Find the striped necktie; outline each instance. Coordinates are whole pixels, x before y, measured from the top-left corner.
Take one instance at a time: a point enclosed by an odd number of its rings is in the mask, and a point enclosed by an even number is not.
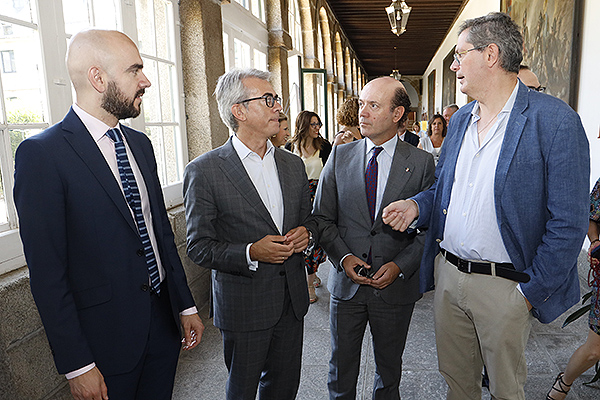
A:
[[[383,149],[382,147],[375,147],[373,150],[372,156],[367,165],[365,175],[366,191],[367,199],[369,207],[371,222],[374,222],[375,217],[376,203],[377,190],[378,168],[377,158],[379,154]]]
[[[160,291],[160,279],[156,257],[152,246],[144,218],[142,211],[141,199],[137,184],[127,155],[126,148],[119,130],[115,128],[107,131],[106,134],[114,143],[118,168],[124,194],[127,202],[134,214],[139,235],[143,246],[150,278],[150,285],[153,292],[159,295]]]

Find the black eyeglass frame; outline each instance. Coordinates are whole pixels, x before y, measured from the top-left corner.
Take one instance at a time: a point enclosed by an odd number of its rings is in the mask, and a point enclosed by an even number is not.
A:
[[[323,125],[323,123],[319,122],[315,123],[310,123],[309,125],[312,127],[317,127],[321,128]]]
[[[539,85],[541,86],[536,87],[532,86],[526,86],[530,89],[539,92],[543,93],[545,92],[547,88],[543,86]]]
[[[281,99],[278,95],[274,95],[270,93],[267,93],[262,96],[246,99],[240,101],[235,104],[240,104],[251,101],[263,99],[265,103],[268,108],[273,108],[276,102],[280,104],[281,104]]]

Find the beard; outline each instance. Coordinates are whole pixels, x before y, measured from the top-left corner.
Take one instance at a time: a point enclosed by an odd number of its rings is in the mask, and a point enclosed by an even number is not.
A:
[[[119,120],[138,117],[142,108],[136,108],[135,101],[138,96],[145,93],[145,89],[141,89],[137,91],[133,99],[128,99],[126,95],[119,89],[114,81],[110,81],[108,84],[107,89],[103,96],[101,107]]]

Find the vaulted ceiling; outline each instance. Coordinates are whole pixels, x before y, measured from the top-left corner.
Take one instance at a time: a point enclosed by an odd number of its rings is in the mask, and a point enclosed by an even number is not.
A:
[[[385,9],[390,4],[392,0],[327,0],[331,8],[351,43],[367,74],[371,77],[382,75],[389,75],[393,69],[398,69],[402,75],[422,75],[460,12],[468,0],[406,0],[408,6],[412,7],[405,32],[399,37],[392,33]]]

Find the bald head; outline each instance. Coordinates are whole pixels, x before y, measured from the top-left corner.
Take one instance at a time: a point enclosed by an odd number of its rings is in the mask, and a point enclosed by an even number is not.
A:
[[[76,34],[71,40],[68,48],[66,61],[69,74],[77,93],[89,86],[88,74],[91,68],[96,68],[105,72],[111,73],[115,65],[115,61],[123,51],[134,49],[137,53],[137,48],[131,39],[123,33],[117,31],[99,30],[92,29],[83,31]]]
[[[518,74],[518,78],[527,86],[531,88],[537,88],[541,86],[541,85],[535,73],[533,73],[530,69],[526,69],[524,68],[520,70]]]

